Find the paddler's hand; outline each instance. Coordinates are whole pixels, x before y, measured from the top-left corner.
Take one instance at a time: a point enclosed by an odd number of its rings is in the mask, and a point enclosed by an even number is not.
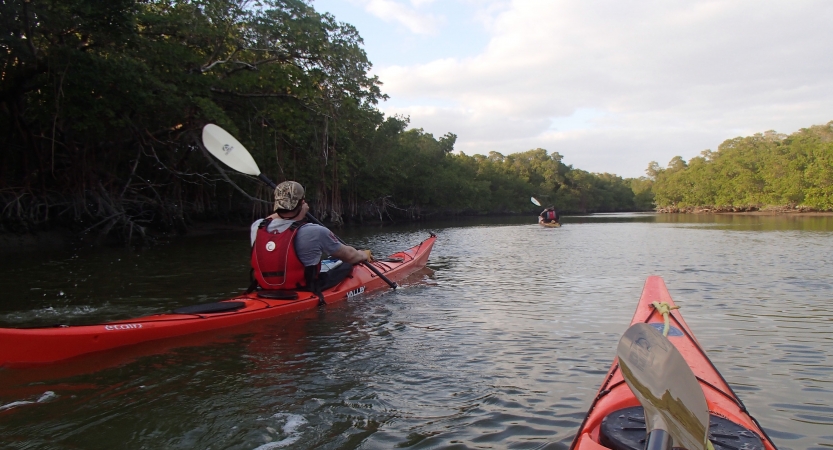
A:
[[[365,261],[370,263],[375,261],[375,259],[373,258],[371,250],[366,249],[364,250],[358,250],[361,252],[365,254],[367,256],[366,257]]]
[[[372,262],[373,258],[370,250],[360,250],[348,245],[342,245],[337,251],[333,252],[331,256],[340,259],[345,262],[355,265],[366,261],[368,262]]]

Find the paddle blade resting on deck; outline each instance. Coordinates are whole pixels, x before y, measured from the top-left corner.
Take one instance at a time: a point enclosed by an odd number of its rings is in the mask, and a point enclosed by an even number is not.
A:
[[[632,391],[644,408],[647,432],[662,430],[670,435],[674,447],[681,447],[691,450],[705,450],[707,446],[707,436],[709,421],[709,412],[705,397],[698,381],[682,355],[670,341],[652,326],[645,323],[632,324],[619,341],[617,353],[623,377]]]
[[[202,135],[203,143],[207,150],[215,157],[222,162],[236,171],[255,176],[261,175],[261,173],[256,163],[250,154],[241,143],[230,134],[220,127],[213,124],[207,124],[203,129]]]

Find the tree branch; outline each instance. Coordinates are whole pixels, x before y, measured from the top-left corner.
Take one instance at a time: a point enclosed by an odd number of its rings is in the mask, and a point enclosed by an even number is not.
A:
[[[203,66],[199,69],[200,73],[204,73],[212,69],[215,65],[222,64],[229,62],[239,51],[241,49],[237,48],[226,60],[218,60],[204,66]]]
[[[218,88],[213,88],[213,87],[209,90],[216,93],[231,95],[238,97],[251,98],[283,97],[298,98],[297,96],[291,94],[271,93],[240,93]]]

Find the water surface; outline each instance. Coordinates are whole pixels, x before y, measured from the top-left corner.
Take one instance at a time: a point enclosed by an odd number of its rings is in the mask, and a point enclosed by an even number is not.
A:
[[[335,305],[225,333],[191,337],[159,345],[114,351],[77,361],[24,370],[0,370],[0,440],[4,448],[35,449],[246,449],[297,448],[346,449],[430,448],[567,449],[614,356],[618,339],[628,326],[647,275],[661,275],[687,321],[717,367],[781,449],[833,448],[833,217],[614,214],[566,218],[561,229],[545,229],[524,218],[485,219],[339,231],[345,240],[383,255],[416,244],[433,231],[439,236],[426,271],[402,289],[363,296]],[[138,252],[122,249],[80,249],[67,253],[10,255],[0,265],[0,325],[13,327],[91,323],[168,311],[172,308],[223,299],[242,291],[248,284],[248,233],[244,231],[188,239]]]

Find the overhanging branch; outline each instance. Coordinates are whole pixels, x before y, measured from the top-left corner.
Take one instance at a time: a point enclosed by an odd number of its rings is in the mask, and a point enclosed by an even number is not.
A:
[[[299,99],[295,95],[283,93],[240,93],[218,88],[209,88],[212,92],[240,97],[249,98],[256,98],[279,97],[287,97]]]

